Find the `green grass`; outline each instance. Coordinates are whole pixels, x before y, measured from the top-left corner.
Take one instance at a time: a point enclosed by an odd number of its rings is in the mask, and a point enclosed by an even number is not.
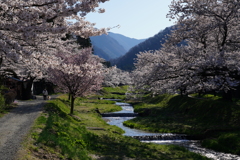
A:
[[[2,117],[6,114],[10,112],[10,110],[17,106],[17,104],[15,103],[9,104],[5,104],[5,100],[3,96],[3,95],[0,94],[0,117]]]
[[[2,117],[9,112],[9,108],[5,107],[1,107],[0,110],[0,119]]]
[[[111,99],[120,99],[124,100],[125,98],[125,94],[127,90],[128,86],[121,86],[119,87],[113,87],[115,88],[109,87],[104,87],[101,92],[104,96],[104,98]]]
[[[239,127],[240,117],[240,106],[236,105],[235,103],[227,102],[221,100],[205,99],[199,99],[184,97],[177,95],[161,95],[154,98],[146,98],[145,102],[139,103],[134,105],[134,110],[142,116],[126,122],[124,124],[135,128],[139,128],[155,132],[173,132],[178,133],[197,134],[201,134],[209,130],[226,130],[235,129]]]
[[[84,141],[82,136],[91,136],[83,126],[79,126],[78,123],[74,123],[75,119],[68,115],[69,109],[65,107],[65,104],[60,100],[55,100],[49,102],[45,107],[47,114],[39,117],[36,122],[36,128],[42,129],[41,133],[35,132],[31,132],[31,136],[35,141],[36,151],[39,149],[49,152],[49,156],[55,155],[61,158],[70,158],[75,159],[77,156],[80,159],[89,159],[87,155],[87,150],[85,149],[86,145]]]
[[[198,136],[200,138],[207,138],[203,144],[205,147],[217,150],[235,154],[239,154],[240,142],[239,136],[239,132],[234,131],[239,131],[240,127],[240,106],[236,104],[240,102],[227,102],[222,100],[218,97],[214,97],[210,95],[206,96],[203,98],[192,98],[184,96],[176,95],[160,95],[153,98],[146,96],[142,102],[134,104],[134,110],[141,115],[134,119],[124,122],[125,125],[134,128],[136,128],[153,132],[158,132],[184,133],[190,135]],[[231,143],[234,139],[236,143]]]
[[[240,155],[240,131],[235,131],[237,132],[225,132],[216,134],[213,138],[209,138],[204,140],[202,143],[203,146],[207,148],[213,149],[217,151],[231,153],[235,154]]]
[[[201,99],[206,99],[219,100],[223,98],[219,95],[207,94],[203,94],[199,95],[198,93],[193,93],[195,94],[191,94],[190,96]]]
[[[76,101],[74,116],[69,116],[69,101],[67,100],[67,96],[62,96],[58,99],[49,101],[45,107],[45,111],[36,121],[29,135],[24,144],[24,150],[20,156],[23,159],[42,159],[46,158],[53,159],[68,159],[79,160],[98,159],[97,158],[105,160],[121,160],[125,159],[140,160],[156,160],[183,159],[187,160],[204,159],[208,159],[197,154],[191,152],[182,147],[171,145],[162,145],[142,143],[135,139],[128,137],[122,135],[123,130],[115,126],[108,125],[95,110],[98,108],[102,113],[116,111],[120,110],[119,106],[117,106],[110,101],[102,100],[77,98]]]

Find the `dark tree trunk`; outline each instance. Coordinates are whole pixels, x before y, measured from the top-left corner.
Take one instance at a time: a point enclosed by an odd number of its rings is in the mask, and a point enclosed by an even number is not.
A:
[[[198,92],[198,97],[201,97],[201,92]]]
[[[74,108],[74,104],[75,98],[71,93],[71,102],[70,106],[71,104],[70,114],[73,115]]]
[[[68,100],[71,100],[71,94],[69,92],[68,96]]]
[[[183,96],[185,95],[186,91],[185,87],[184,89],[180,89],[180,95]]]
[[[230,90],[226,92],[223,92],[223,99],[227,101],[232,101],[232,91]]]
[[[32,98],[32,87],[34,78],[30,78],[30,80],[23,82],[22,91],[22,99],[24,100],[28,100]]]
[[[183,91],[184,90],[180,89],[180,95],[183,96]]]

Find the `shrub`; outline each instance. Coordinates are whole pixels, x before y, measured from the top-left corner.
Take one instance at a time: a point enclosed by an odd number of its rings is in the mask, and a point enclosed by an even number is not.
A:
[[[4,97],[1,93],[0,96],[0,112],[2,112],[3,111],[5,102]]]
[[[15,91],[9,91],[8,93],[4,94],[5,101],[5,105],[6,103],[7,105],[13,103],[15,99],[17,94],[16,93]]]
[[[1,92],[0,93],[0,112],[2,112],[4,110],[5,102],[4,96],[2,92]],[[3,86],[0,86],[0,90],[2,91],[4,88]]]

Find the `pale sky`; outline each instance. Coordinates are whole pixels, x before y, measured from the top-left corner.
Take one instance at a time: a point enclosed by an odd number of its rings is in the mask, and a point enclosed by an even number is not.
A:
[[[120,28],[115,28],[110,30],[109,32],[118,33],[131,38],[142,39],[148,38],[153,36],[159,32],[167,27],[174,25],[174,21],[170,21],[166,16],[169,10],[169,6],[172,0],[111,0],[99,5],[107,11],[101,14],[97,13],[90,13],[86,16],[86,20],[91,21],[89,22],[96,23],[96,28],[103,28],[112,27],[120,25]]]

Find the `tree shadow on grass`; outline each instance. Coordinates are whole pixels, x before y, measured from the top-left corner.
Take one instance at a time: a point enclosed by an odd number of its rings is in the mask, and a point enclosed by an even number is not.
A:
[[[100,156],[99,157],[100,160],[122,160],[127,159],[150,160],[155,160],[174,159],[172,158],[180,159],[182,158],[187,159],[193,155],[187,151],[182,148],[176,147],[160,147],[159,145],[153,144],[142,143],[135,139],[112,133],[111,133],[106,130],[106,134],[100,136],[87,131],[85,127],[76,121],[68,114],[64,110],[65,104],[61,101],[55,101],[47,104],[44,110],[49,114],[46,117],[42,116],[38,121],[39,123],[46,124],[39,135],[35,135],[36,142],[36,146],[42,146],[43,149],[45,149],[45,154],[52,154],[63,156],[67,159],[82,159],[86,160],[90,159],[88,155],[89,153],[93,153]]]
[[[140,142],[137,140],[130,137],[121,138],[116,136],[110,136],[106,135],[101,137],[100,137],[94,141],[96,147],[92,149],[106,156],[103,157],[105,158],[100,158],[100,160],[121,160],[126,159],[126,157],[139,160],[159,160],[180,159],[189,159],[196,158],[200,160],[205,158],[201,156],[191,152],[184,148],[179,146],[171,145],[161,145],[145,143]]]

